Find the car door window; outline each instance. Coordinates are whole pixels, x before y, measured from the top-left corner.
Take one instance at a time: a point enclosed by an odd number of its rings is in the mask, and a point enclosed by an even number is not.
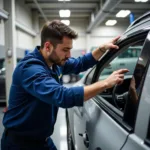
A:
[[[116,85],[115,87],[108,89],[101,93],[99,95],[110,104],[119,110],[119,111],[124,112],[125,105],[125,101],[127,101],[122,97],[125,95],[121,95],[129,91],[129,87],[133,73],[134,73],[135,67],[137,63],[138,58],[140,55],[143,45],[144,41],[140,41],[133,44],[132,43],[128,46],[125,48],[120,49],[119,53],[118,54],[113,60],[109,62],[106,66],[101,72],[99,76],[99,80],[103,80],[107,78],[110,74],[119,69],[126,68],[130,71],[129,72],[125,74],[124,81],[122,84],[123,85]]]
[[[126,68],[130,71],[125,75],[132,75],[135,67],[136,63],[141,51],[142,47],[140,44],[136,44],[138,45],[130,46],[125,50],[125,51],[120,54],[111,62],[107,65],[101,73],[99,79],[100,80],[106,79],[112,72],[113,74],[113,71],[124,68]]]

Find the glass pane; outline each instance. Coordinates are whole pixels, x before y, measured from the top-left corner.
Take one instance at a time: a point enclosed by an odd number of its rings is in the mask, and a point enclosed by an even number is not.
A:
[[[113,71],[124,68],[126,68],[130,71],[125,75],[132,75],[137,61],[141,51],[142,47],[143,46],[130,46],[129,48],[122,53],[118,55],[119,56],[115,58],[109,65],[105,67],[103,71],[101,73],[99,80],[101,80],[106,79],[112,72],[113,74]]]
[[[143,46],[143,40],[142,42],[140,41],[133,45],[133,44],[131,45],[126,48],[122,48],[119,52],[117,56],[104,68],[100,74],[99,79],[99,80],[103,80],[105,79],[115,71],[121,69],[126,68],[130,71],[129,72],[125,74],[124,81],[121,85],[117,85],[112,88],[108,89],[101,93],[100,94],[104,99],[112,105],[123,112],[124,112],[126,102],[128,98],[128,93],[131,80],[139,57]]]

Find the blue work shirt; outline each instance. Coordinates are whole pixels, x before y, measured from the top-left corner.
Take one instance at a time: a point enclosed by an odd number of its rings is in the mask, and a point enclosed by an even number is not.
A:
[[[8,111],[5,114],[3,120],[4,127],[8,129],[13,130],[16,134],[25,136],[29,136],[34,138],[43,139],[49,136],[53,133],[54,125],[57,117],[58,107],[69,108],[75,106],[82,106],[84,99],[84,90],[82,86],[76,87],[67,88],[62,85],[62,74],[66,74],[73,73],[78,74],[78,73],[86,70],[96,64],[97,62],[93,57],[91,53],[85,55],[76,59],[72,58],[68,59],[64,66],[53,65],[53,69],[49,68],[46,63],[43,57],[39,51],[37,46],[34,51],[26,55],[17,65],[14,71],[12,79],[12,84],[10,90]]]

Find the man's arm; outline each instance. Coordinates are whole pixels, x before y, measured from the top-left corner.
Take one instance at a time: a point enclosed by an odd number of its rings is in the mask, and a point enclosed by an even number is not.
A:
[[[62,68],[63,75],[64,74],[74,73],[77,74],[83,71],[85,71],[90,68],[94,66],[96,63],[97,65],[97,63],[99,59],[106,51],[107,50],[112,48],[116,49],[120,48],[116,45],[113,44],[117,42],[116,41],[121,37],[119,36],[115,38],[109,42],[105,44],[104,44],[95,50],[91,52],[93,53],[88,53],[83,56],[76,59],[72,58],[69,59]]]
[[[126,69],[121,69],[116,71],[115,71],[106,79],[102,81],[99,81],[95,83],[84,87],[84,101],[88,100],[93,97],[100,93],[106,89],[110,88],[117,84],[121,84],[123,82],[124,78],[124,73],[128,72],[128,70]]]
[[[113,48],[113,49],[117,49],[120,48],[116,45],[113,45],[117,42],[116,41],[121,37],[119,36],[115,38],[109,42],[100,46],[100,47],[93,51],[92,50],[92,54],[95,59],[95,60],[99,60],[99,59],[106,51],[107,50]]]

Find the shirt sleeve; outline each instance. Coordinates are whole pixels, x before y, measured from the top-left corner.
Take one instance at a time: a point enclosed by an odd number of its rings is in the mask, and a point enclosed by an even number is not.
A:
[[[69,59],[62,68],[62,70],[63,74],[67,74],[72,73],[77,74],[81,72],[85,71],[90,68],[94,66],[96,64],[97,64],[98,61],[94,59],[94,56],[93,58],[92,53],[88,53],[83,56],[76,59],[74,58],[69,58]]]
[[[61,85],[47,72],[43,66],[38,64],[36,65],[30,64],[26,64],[22,69],[21,79],[21,83],[24,89],[29,93],[38,99],[46,103],[56,105],[54,106],[65,108],[69,108],[75,106],[81,106],[83,105],[84,97],[84,90],[82,86],[78,87],[75,87],[67,88]]]

